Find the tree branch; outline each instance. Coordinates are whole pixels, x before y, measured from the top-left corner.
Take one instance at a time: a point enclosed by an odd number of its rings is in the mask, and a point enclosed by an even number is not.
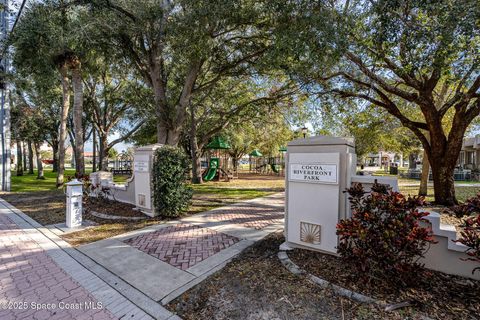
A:
[[[383,79],[372,71],[362,62],[360,58],[351,52],[346,53],[347,58],[355,64],[360,70],[360,71],[370,79],[375,82],[381,87],[388,92],[396,95],[406,100],[411,102],[415,102],[419,99],[417,94],[408,92],[397,88],[397,87],[390,85]]]
[[[342,97],[351,97],[363,99],[383,108],[388,112],[399,119],[404,126],[408,128],[413,131],[421,141],[428,144],[428,141],[425,136],[421,131],[421,129],[428,130],[428,128],[425,123],[413,121],[404,116],[395,104],[391,101],[390,101],[386,95],[382,93],[381,99],[388,99],[384,102],[380,101],[369,96],[364,94],[355,93],[337,89],[333,89],[332,91],[338,93]],[[380,93],[382,92],[377,89]]]
[[[143,121],[142,121],[139,123],[132,129],[124,135],[114,140],[108,144],[108,148],[112,148],[115,145],[127,139],[140,129],[145,122]]]

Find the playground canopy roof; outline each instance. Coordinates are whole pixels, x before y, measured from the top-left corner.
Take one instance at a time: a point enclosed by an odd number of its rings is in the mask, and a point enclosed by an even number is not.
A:
[[[249,155],[253,157],[260,157],[264,155],[257,149],[256,149],[252,151]]]
[[[230,149],[231,147],[227,142],[220,137],[216,137],[204,148],[209,149]]]

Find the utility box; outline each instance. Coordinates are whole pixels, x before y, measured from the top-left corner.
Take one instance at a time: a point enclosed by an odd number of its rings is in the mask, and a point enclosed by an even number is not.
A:
[[[139,147],[135,150],[134,157],[134,172],[135,180],[134,178],[135,190],[135,202],[136,208],[148,216],[153,217],[157,215],[153,204],[152,181],[153,178],[152,173],[154,157],[155,151],[163,146],[162,144],[156,144]]]
[[[398,175],[398,166],[396,164],[392,164],[389,168],[389,174],[392,175]]]
[[[290,247],[302,247],[330,253],[337,253],[338,237],[336,233],[336,226],[340,219],[348,217],[350,213],[347,194],[343,192],[351,185],[351,177],[356,173],[356,159],[355,148],[353,139],[322,136],[317,136],[309,138],[296,140],[288,143],[286,158],[286,193],[285,216],[285,227],[286,245]]]
[[[82,215],[83,207],[82,209],[83,193],[83,183],[75,179],[66,184],[66,206],[67,210],[66,215],[66,227],[71,228],[80,227],[82,224]]]

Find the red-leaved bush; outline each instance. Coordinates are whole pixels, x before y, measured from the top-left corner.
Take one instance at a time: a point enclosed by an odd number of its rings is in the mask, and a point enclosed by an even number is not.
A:
[[[375,183],[371,192],[367,193],[361,184],[356,184],[347,190],[352,209],[352,218],[340,220],[337,226],[337,233],[340,237],[338,252],[345,261],[354,265],[357,269],[359,278],[368,281],[374,279],[379,279],[399,285],[408,285],[414,282],[421,266],[418,261],[424,254],[430,244],[434,242],[431,229],[420,225],[420,221],[426,221],[425,217],[429,213],[417,211],[424,203],[424,197],[406,197],[400,193],[391,191],[387,186]]]
[[[455,241],[463,244],[469,248],[466,251],[466,253],[469,257],[467,260],[479,262],[480,264],[480,215],[476,216],[478,217],[466,219],[460,239]],[[480,271],[480,266],[473,269],[472,274],[476,271]]]
[[[480,193],[477,193],[477,195],[466,200],[465,203],[454,206],[450,208],[454,213],[456,217],[460,218],[465,216],[469,216],[476,213],[480,213]]]

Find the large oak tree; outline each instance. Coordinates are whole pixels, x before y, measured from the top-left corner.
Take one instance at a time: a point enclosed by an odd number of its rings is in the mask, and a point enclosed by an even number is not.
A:
[[[325,96],[370,103],[384,109],[394,116],[419,139],[430,161],[434,183],[435,201],[440,204],[456,204],[453,174],[466,130],[480,112],[480,36],[480,3],[476,0],[411,1],[407,0],[378,0],[374,1],[301,1],[275,2],[282,13],[277,20],[279,52],[289,56],[284,65],[302,81],[310,84],[312,90]],[[419,117],[411,115],[412,107],[418,111]],[[446,116],[449,123],[445,125]]]
[[[271,44],[267,35],[268,31],[263,26],[267,18],[266,11],[263,3],[249,0],[236,1],[158,0],[138,0],[133,7],[127,0],[95,1],[79,1],[91,6],[96,14],[98,29],[104,31],[103,38],[128,59],[151,89],[155,104],[155,119],[158,143],[177,145],[180,140],[183,127],[187,119],[189,103],[194,96],[211,88],[224,78],[245,73],[263,56]]]

